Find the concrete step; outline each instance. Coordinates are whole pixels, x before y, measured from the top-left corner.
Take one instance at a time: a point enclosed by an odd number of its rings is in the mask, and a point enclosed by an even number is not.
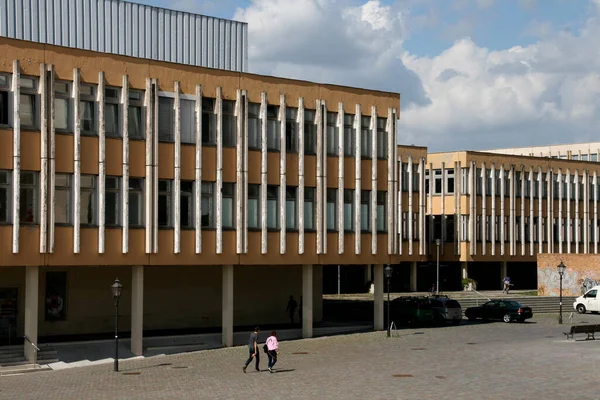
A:
[[[27,373],[32,373],[52,371],[52,369],[46,365],[42,366],[35,366],[32,364],[25,364],[17,366],[10,367],[0,368],[0,376],[5,377],[20,375]]]

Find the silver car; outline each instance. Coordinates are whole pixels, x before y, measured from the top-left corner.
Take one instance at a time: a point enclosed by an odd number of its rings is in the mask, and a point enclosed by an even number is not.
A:
[[[462,309],[460,304],[458,301],[444,297],[431,297],[430,300],[431,304],[434,314],[434,320],[440,323],[445,323],[450,322],[455,325],[459,325],[462,320]]]

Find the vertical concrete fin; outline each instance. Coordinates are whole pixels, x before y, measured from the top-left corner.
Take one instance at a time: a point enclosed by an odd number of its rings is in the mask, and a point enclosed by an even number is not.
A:
[[[55,93],[54,88],[55,74],[53,65],[48,65],[49,77],[49,85],[48,89],[49,95],[49,107],[50,116],[49,137],[49,141],[48,145],[49,149],[49,177],[47,185],[48,187],[48,204],[49,209],[48,214],[48,252],[53,254],[54,250],[55,224],[55,135]]]
[[[242,90],[242,94],[243,100],[242,104],[244,109],[243,114],[243,155],[243,161],[242,165],[243,175],[243,202],[241,207],[244,211],[243,226],[243,253],[248,254],[248,220],[247,216],[248,204],[248,145],[247,141],[248,133],[248,94],[246,90]]]
[[[500,194],[499,192],[500,200],[500,239],[499,237],[500,245],[500,255],[503,256],[505,255],[506,229],[505,214],[505,197],[506,191],[505,186],[506,184],[505,179],[505,175],[504,164],[501,164],[499,175],[500,179]]]
[[[266,92],[262,92],[261,95],[260,116],[261,124],[261,194],[260,198],[261,216],[261,254],[267,254],[267,209],[266,205],[267,199],[267,97]],[[280,201],[284,201],[286,199],[280,199]]]
[[[129,104],[129,78],[126,73],[122,78],[121,106],[122,122],[122,188],[121,186],[122,200],[121,220],[122,226],[122,253],[126,255],[129,251],[129,188],[129,146],[128,116]]]
[[[216,193],[215,199],[216,207],[216,254],[222,254],[222,202],[223,172],[223,154],[222,131],[222,88],[217,86],[216,95],[216,102],[215,106],[216,120],[216,148],[217,156],[215,193]]]
[[[370,217],[371,239],[371,254],[376,256],[378,247],[377,240],[377,178],[378,180],[377,171],[378,164],[377,149],[377,135],[378,131],[377,118],[377,110],[375,106],[371,106],[371,141],[372,145],[371,152],[372,163],[371,174],[371,184],[370,203],[371,213]],[[388,214],[389,218],[393,216],[393,214]],[[389,219],[393,221],[393,217]]]
[[[314,122],[316,126],[317,135],[316,146],[316,213],[316,251],[318,255],[323,254],[323,232],[322,228],[323,224],[322,217],[322,205],[321,198],[323,186],[323,150],[323,108],[321,100],[317,99],[315,103],[315,118]],[[303,195],[304,189],[298,189],[301,190]]]
[[[408,234],[408,247],[409,255],[413,255],[413,233],[414,229],[413,214],[413,184],[414,180],[413,178],[414,170],[412,156],[408,156],[408,216],[407,220]],[[419,196],[420,199],[420,193]]]
[[[300,188],[304,189],[305,168],[304,167],[304,123],[305,125],[304,116],[304,98],[300,97],[298,103],[298,116],[297,114],[298,130],[299,133],[298,138],[298,189],[300,192]],[[305,242],[303,223],[298,228],[298,254],[304,254]]]
[[[425,192],[425,158],[421,156],[419,163],[419,168],[418,172],[419,178],[419,255],[425,255],[426,251],[425,222],[426,213],[425,208],[426,207],[425,200],[426,193]]]
[[[529,181],[529,192],[530,190],[529,196],[530,200],[529,204],[530,208],[529,213],[529,240],[530,256],[534,256],[534,244],[535,240],[534,235],[534,221],[535,223],[534,214],[534,201],[535,193],[534,186],[535,179],[533,166],[530,166],[528,179]]]
[[[563,252],[563,242],[564,238],[563,233],[563,206],[564,190],[562,169],[558,168],[558,173],[557,179],[558,185],[558,252],[562,254]],[[570,191],[570,185],[568,185],[569,189]]]
[[[159,84],[158,79],[153,79],[153,119],[152,156],[153,180],[152,184],[153,186],[152,199],[153,203],[152,226],[153,253],[158,253],[159,249],[158,232],[158,189],[159,167],[159,130],[158,126],[159,122],[158,120],[159,112],[159,99],[158,92]]]
[[[21,143],[20,110],[20,64],[19,60],[13,60],[13,67],[12,83],[13,95],[13,163],[12,186],[13,190],[12,195],[12,214],[13,218],[12,239],[12,253],[15,254],[19,253],[20,210],[20,147]]]
[[[544,235],[543,228],[543,219],[544,221],[543,212],[543,189],[544,185],[542,169],[541,167],[538,167],[538,253],[543,253],[543,239]]]
[[[446,232],[446,210],[445,206],[446,192],[447,191],[446,184],[447,176],[446,163],[442,161],[441,166],[441,226],[441,232],[440,236],[442,248],[441,246],[441,254],[444,255],[445,253]]]
[[[280,184],[283,193],[285,194],[287,184],[286,175],[286,167],[287,169],[286,160],[287,157],[286,152],[286,99],[284,94],[280,94],[280,100],[278,118],[280,126]],[[283,194],[281,203],[282,207],[280,209],[281,214],[282,228],[280,232],[280,254],[286,254],[286,221],[285,196]],[[298,204],[300,204],[300,195],[298,190],[297,196]],[[298,219],[298,225],[303,224],[303,220]],[[298,210],[298,215],[300,215],[300,210]]]
[[[236,237],[236,254],[243,254],[244,228],[245,208],[242,206],[243,202],[245,187],[243,173],[245,137],[244,128],[245,116],[242,91],[239,88],[236,92],[235,114],[236,120],[236,191],[235,223]]]
[[[148,78],[146,79],[145,102],[146,118],[145,129],[146,133],[145,146],[145,182],[144,186],[145,204],[144,210],[145,212],[145,251],[148,255],[153,252],[153,199],[152,195],[153,191],[153,134],[154,122],[153,124],[154,104],[154,97],[152,80]]]
[[[337,216],[338,240],[338,254],[344,254],[344,176],[345,178],[344,169],[345,142],[344,133],[344,118],[345,120],[344,106],[344,102],[339,102],[338,105],[338,138],[338,173],[337,204],[336,208]]]
[[[46,64],[40,63],[40,77],[38,90],[40,97],[40,174],[39,178],[40,208],[39,252],[42,254],[47,252],[48,234],[48,127],[49,123],[48,100],[48,84],[49,82]]]
[[[354,220],[355,242],[355,254],[361,254],[361,180],[362,170],[361,166],[362,162],[361,158],[362,146],[361,142],[362,130],[362,125],[361,104],[356,104],[355,121],[355,129],[356,133],[355,148],[355,182],[354,205]]]
[[[398,178],[398,243],[399,241],[398,248],[399,249],[398,254],[403,255],[403,243],[406,238],[406,232],[404,228],[404,217],[403,190],[404,182],[403,163],[402,156],[398,154],[398,167],[399,171]]]
[[[491,248],[491,255],[493,256],[495,255],[496,239],[496,230],[497,228],[496,223],[497,219],[496,208],[496,189],[497,185],[496,176],[496,166],[493,162],[491,168],[490,174],[491,172],[491,216],[490,220],[491,226],[490,232]]]
[[[174,85],[174,167],[173,196],[174,208],[173,209],[174,213],[173,230],[174,230],[173,234],[174,238],[173,249],[174,254],[180,254],[181,223],[181,213],[180,209],[181,199],[181,117],[180,82],[175,80]]]
[[[202,211],[201,207],[202,187],[202,85],[196,85],[195,106],[196,121],[195,132],[195,211],[195,253],[199,255],[202,251],[202,228],[201,219]]]
[[[593,223],[594,230],[594,254],[598,254],[598,244],[599,240],[598,223],[598,176],[597,171],[593,171],[593,196],[594,220],[593,218],[594,224]]]
[[[481,181],[481,197],[482,201],[481,214],[481,234],[482,250],[481,254],[486,256],[487,238],[487,193],[486,189],[487,177],[487,171],[485,162],[483,162],[481,166],[481,173],[480,177]]]
[[[80,165],[80,152],[81,130],[81,125],[80,94],[80,72],[78,68],[74,68],[73,82],[74,126],[74,133],[73,137],[74,143],[74,163],[73,186],[73,252],[77,254],[80,252],[80,180],[81,176]]]
[[[100,71],[98,75],[98,89],[97,93],[98,113],[98,168],[99,172],[98,181],[98,253],[103,254],[104,252],[105,224],[105,214],[106,196],[105,189],[106,167],[105,159],[106,149],[105,112],[105,104],[104,100],[105,94],[105,79],[104,72]]]

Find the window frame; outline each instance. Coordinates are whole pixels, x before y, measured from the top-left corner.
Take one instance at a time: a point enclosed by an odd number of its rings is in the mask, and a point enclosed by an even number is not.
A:
[[[279,118],[279,106],[275,105],[267,105],[266,114],[267,140],[267,151],[274,152],[281,152],[281,130]],[[271,125],[275,127],[274,132],[271,128]]]
[[[73,178],[72,174],[66,173],[55,173],[55,199],[58,197],[56,193],[60,191],[66,191],[66,201],[67,201],[65,213],[67,217],[67,222],[56,222],[56,209],[55,212],[55,224],[61,226],[67,226],[73,224]],[[65,176],[67,179],[67,185],[57,185],[56,182],[58,176]]]
[[[129,211],[128,222],[129,228],[143,228],[145,225],[145,208],[144,194],[145,186],[145,178],[134,178],[130,177],[129,180],[128,197]],[[140,205],[138,213],[139,223],[132,223],[131,218],[133,214],[131,205],[132,203],[131,199],[133,195],[139,196],[139,200],[138,204]],[[139,183],[139,188],[132,188],[133,183]]]
[[[5,94],[6,98],[5,109],[6,107],[6,113],[5,117],[6,121],[4,124],[2,121],[3,111],[4,110],[0,109],[0,127],[10,127],[12,124],[12,112],[11,114],[12,106],[12,100],[11,92],[12,74],[8,73],[0,73],[0,93]],[[2,83],[2,80],[5,80],[5,83]],[[2,104],[0,102],[0,107]]]
[[[387,231],[387,191],[377,191],[376,197],[377,197],[376,203],[377,207],[376,222],[376,231],[379,233],[386,233]],[[383,222],[383,227],[381,230],[378,223],[381,219]],[[380,206],[382,206],[383,212],[380,212]]]
[[[214,229],[216,224],[215,223],[215,182],[211,181],[201,181],[201,188],[201,228],[204,229]],[[207,218],[209,223],[205,224],[203,218],[207,208],[208,208]],[[205,199],[208,203],[208,207],[203,204]]]
[[[297,230],[299,225],[298,220],[298,186],[287,186],[285,191],[286,195],[285,203],[286,223],[286,231],[293,231]],[[292,208],[291,214],[289,211],[290,203]],[[290,219],[290,214],[293,216],[293,220]],[[290,226],[290,221],[294,222]]]
[[[196,141],[196,127],[197,123],[196,108],[196,97],[192,95],[180,94],[180,140],[181,144],[190,144],[195,145]],[[189,104],[190,102],[192,105],[192,109],[191,116],[193,120],[191,125],[192,127],[189,138],[184,134],[184,121],[183,104]]]
[[[167,92],[158,92],[158,114],[156,117],[158,120],[158,141],[168,143],[174,143],[175,107],[175,94]],[[160,118],[161,114],[161,106],[164,106],[165,102],[169,102],[172,107],[166,109],[168,110],[170,115],[171,123],[169,123],[167,127],[170,130],[167,132],[161,132],[161,126],[162,118]]]
[[[202,100],[202,113],[201,117],[202,135],[201,140],[202,146],[216,146],[217,123],[216,106],[216,98],[204,97],[203,95]]]
[[[247,119],[248,123],[247,141],[247,145],[249,150],[261,150],[261,128],[260,107],[260,103],[255,103],[249,102],[247,111],[248,115]],[[253,138],[251,135],[252,129],[250,120],[256,120],[256,138]],[[252,141],[256,139],[256,146]]]
[[[96,227],[98,224],[97,218],[98,202],[98,176],[89,174],[82,174],[80,178],[80,211],[80,226]],[[91,212],[88,214],[91,214],[91,222],[83,222],[83,217],[82,209],[83,203],[82,201],[84,192],[88,192],[92,195],[90,196],[91,202]],[[87,178],[91,178],[91,187],[87,187],[83,185],[83,178]]]
[[[185,229],[195,229],[195,210],[194,206],[195,188],[195,181],[181,180],[180,183],[180,202],[179,206],[180,210],[180,228]],[[188,210],[187,221],[184,222],[184,216],[182,212],[182,203],[187,200]],[[189,191],[185,189],[189,187]],[[173,208],[173,212],[175,211]]]
[[[105,225],[108,227],[117,227],[121,226],[121,219],[122,201],[121,197],[122,189],[122,178],[119,176],[105,176]],[[107,211],[108,209],[108,197],[109,193],[116,196],[115,209],[115,215],[116,219],[114,223],[108,221],[106,216],[108,215]],[[115,187],[109,187],[108,181],[116,182]]]
[[[5,194],[6,196],[5,201],[5,205],[6,211],[5,220],[0,219],[0,224],[12,224],[12,218],[11,214],[12,208],[12,170],[0,170],[0,176],[5,176],[5,182],[2,182],[2,179],[0,179],[0,188],[5,189]]]
[[[361,232],[367,232],[367,233],[371,231],[371,216],[372,212],[371,207],[371,190],[361,190],[361,212],[360,216],[361,222]],[[362,206],[366,206],[366,213]],[[366,222],[366,227],[363,227],[365,220]]]
[[[312,109],[304,109],[304,155],[316,155],[317,128],[315,121],[316,119],[316,110]],[[312,118],[308,118],[308,116],[312,116]]]
[[[377,159],[384,160],[388,158],[389,151],[388,150],[388,145],[387,122],[387,118],[377,117],[376,121],[377,145]]]
[[[21,75],[20,80],[20,100],[20,105],[19,109],[21,114],[20,115],[20,128],[24,130],[39,130],[40,105],[39,103],[40,101],[38,93],[39,83],[39,78],[32,76]],[[30,97],[32,100],[31,104],[32,108],[32,124],[27,124],[23,123],[22,112],[23,108],[21,99],[25,96]],[[31,88],[23,85],[23,80],[31,80],[33,87]]]
[[[354,204],[355,202],[355,189],[344,189],[343,199],[344,213],[344,232],[355,232],[355,220],[354,222],[355,208]],[[348,219],[345,212],[348,204],[350,207],[350,215]],[[348,228],[347,222],[350,221],[350,225]]]
[[[326,123],[326,130],[325,134],[327,141],[327,146],[326,150],[327,156],[339,156],[339,128],[337,122],[338,116],[338,112],[327,112]]]
[[[236,182],[222,182],[221,199],[222,205],[221,211],[222,220],[221,218],[222,225],[223,230],[232,230],[236,229],[235,209],[236,207]],[[231,220],[231,224],[226,226],[225,222],[225,217],[224,219],[226,209],[225,202],[226,198],[227,199],[231,200],[230,214]]]
[[[355,124],[354,126],[355,114],[344,114],[344,157],[355,157],[356,133]],[[350,133],[350,138],[348,139],[347,133]]]
[[[145,115],[146,111],[145,106],[145,91],[137,89],[129,89],[128,92],[128,135],[129,139],[138,140],[145,140],[146,135],[145,134],[146,129],[145,124]],[[140,121],[139,125],[140,135],[132,135],[132,130],[130,129],[131,125],[132,117],[131,109],[134,108],[140,108]],[[132,95],[139,93],[139,98],[132,97]]]
[[[372,137],[371,120],[371,116],[361,116],[361,150],[360,148],[361,159],[372,159]]]
[[[256,226],[250,226],[250,222],[248,222],[248,230],[261,230],[261,206],[260,208],[261,200],[261,184],[248,184],[248,202],[252,201],[256,201]],[[247,212],[250,216],[250,208],[249,206]],[[249,217],[247,221],[250,221]]]
[[[80,83],[79,88],[79,109],[80,131],[81,135],[90,136],[98,136],[98,113],[97,90],[97,85],[92,84]],[[84,104],[87,103],[91,103],[91,107],[90,109],[92,113],[91,124],[91,130],[85,129],[84,118],[85,109]],[[91,94],[86,94],[81,91],[85,88],[89,88],[91,90]]]
[[[54,89],[54,93],[55,101],[53,105],[55,114],[55,133],[72,133],[73,131],[72,120],[73,122],[73,106],[72,89],[73,85],[72,82],[66,81],[55,81]],[[56,108],[57,100],[64,100],[66,104],[66,128],[60,128],[56,127],[57,113]],[[57,84],[63,84],[67,87],[65,91],[61,91],[57,90]]]
[[[121,94],[122,89],[117,87],[108,86],[104,88],[104,115],[105,133],[106,137],[115,138],[122,138],[122,128]],[[117,106],[112,108],[116,110],[116,132],[109,132],[107,129],[107,118],[109,106]],[[108,91],[114,90],[117,96],[110,96],[109,98]]]
[[[159,179],[158,182],[157,196],[156,200],[158,204],[157,225],[159,229],[167,229],[173,227],[173,217],[172,215],[174,210],[172,206],[173,194],[173,180],[163,179]],[[166,203],[166,223],[161,224],[160,219],[160,211],[161,213],[160,200],[161,196],[165,197]],[[160,189],[161,183],[166,183],[166,189]]]
[[[237,140],[237,120],[235,107],[237,102],[229,100],[222,100],[221,124],[222,130],[222,146],[226,148],[235,148]],[[226,122],[225,124],[226,118],[230,120],[231,132],[226,132]]]
[[[304,186],[304,197],[303,214],[304,230],[310,232],[315,230],[315,214],[316,192],[316,187]],[[308,204],[312,204],[311,218],[310,219],[311,226],[307,226],[307,221],[310,221],[307,217],[306,208]]]
[[[266,201],[267,203],[267,219],[266,217],[267,225],[267,230],[280,230],[279,205],[280,200],[279,197],[279,186],[275,185],[267,185]],[[269,221],[268,214],[269,210],[275,210],[275,226],[270,226]],[[275,207],[269,206],[269,203],[275,201]]]
[[[290,107],[286,107],[286,153],[298,154],[299,135],[298,134],[299,130],[298,117],[298,108]]]

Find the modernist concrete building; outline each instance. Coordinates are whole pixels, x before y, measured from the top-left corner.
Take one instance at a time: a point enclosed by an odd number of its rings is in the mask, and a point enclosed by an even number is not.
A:
[[[537,288],[537,257],[539,253],[570,254],[597,254],[600,237],[598,209],[600,167],[598,163],[538,157],[506,155],[478,152],[465,151],[461,152],[427,154],[426,182],[428,223],[426,232],[428,253],[431,261],[436,259],[436,239],[440,239],[441,259],[446,268],[441,270],[451,289],[460,283],[457,276],[474,278],[483,289],[500,289],[502,278],[508,274],[518,288]]]
[[[562,159],[568,159],[586,161],[592,161],[596,162],[599,160],[600,148],[600,142],[587,142],[589,143],[562,144],[543,146],[524,147],[487,150],[485,152],[514,155],[518,155],[538,157],[548,157]]]

